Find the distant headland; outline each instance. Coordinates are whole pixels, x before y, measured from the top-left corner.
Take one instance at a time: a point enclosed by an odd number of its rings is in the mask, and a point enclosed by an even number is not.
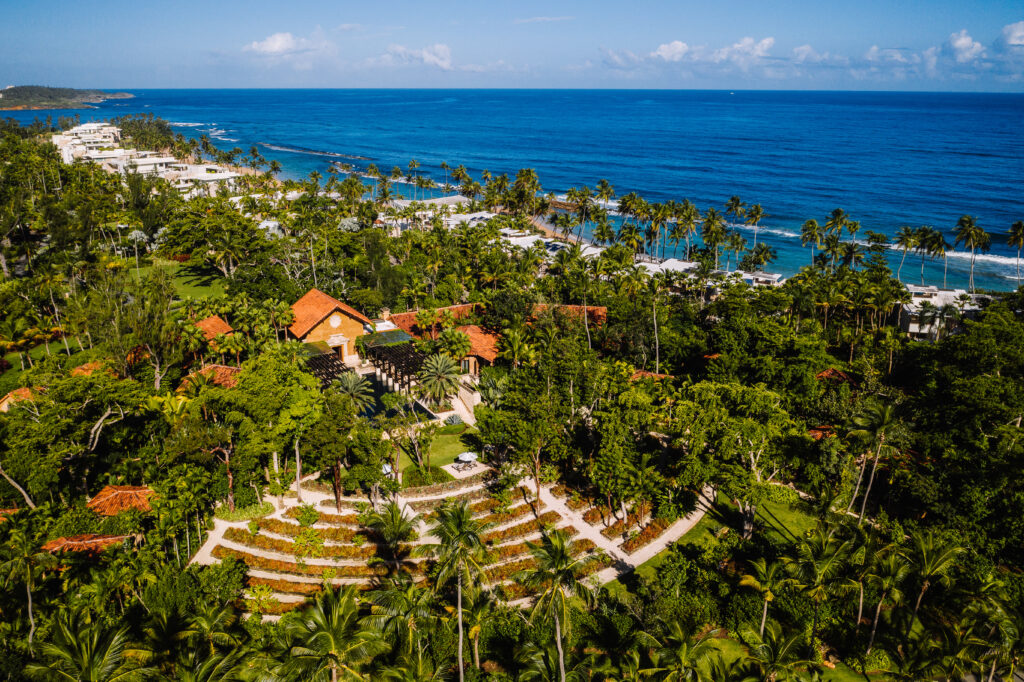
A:
[[[99,90],[86,89],[60,88],[26,85],[28,86],[10,86],[0,91],[0,110],[30,110],[91,108],[90,105],[112,99],[128,99],[135,96],[125,92],[112,93]]]

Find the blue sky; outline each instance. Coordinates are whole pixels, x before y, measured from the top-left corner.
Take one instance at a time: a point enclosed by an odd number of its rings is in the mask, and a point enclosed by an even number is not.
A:
[[[1024,91],[1024,1],[984,0],[877,1],[720,0],[545,2],[522,0],[514,3],[309,0],[261,1],[208,0],[197,2],[0,0],[0,84],[39,84],[84,87],[512,87],[933,90]]]

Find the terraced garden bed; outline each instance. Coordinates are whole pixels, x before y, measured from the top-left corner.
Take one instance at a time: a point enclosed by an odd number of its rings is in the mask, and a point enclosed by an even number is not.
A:
[[[408,504],[413,510],[419,513],[436,509],[446,502],[450,504],[456,504],[464,501],[467,502],[489,498],[491,494],[488,490],[481,488],[462,495],[428,500],[413,501]]]
[[[561,520],[561,516],[555,511],[548,511],[536,519],[507,528],[488,532],[481,536],[481,540],[486,544],[496,544],[501,543],[530,535],[541,530],[546,526],[552,525]]]
[[[373,566],[361,565],[342,565],[300,564],[293,562],[262,557],[257,555],[217,545],[212,554],[216,559],[233,558],[242,561],[251,568],[275,573],[322,577],[326,571],[333,571],[333,577],[342,578],[371,578],[387,574],[387,568],[382,565]],[[422,568],[418,564],[410,567],[410,571],[414,573],[422,572]]]
[[[345,515],[337,515],[323,512],[319,512],[318,522],[346,526],[359,526],[360,524],[358,515],[353,514]],[[289,518],[297,519],[299,514],[298,508],[294,507],[287,510],[284,515]]]
[[[594,526],[605,521],[605,520],[613,517],[612,510],[606,506],[601,505],[591,507],[583,514],[583,518],[589,525]]]
[[[442,483],[411,488],[407,488],[401,492],[403,496],[410,499],[420,497],[427,497],[474,487],[479,485],[493,476],[493,472],[489,469],[463,479],[459,479]]]
[[[302,526],[275,519],[264,519],[259,521],[258,529],[288,537],[294,537],[304,530]],[[342,528],[314,528],[313,530],[324,540],[342,543],[351,543],[357,534],[365,538],[366,534],[351,528],[340,527]]]
[[[632,554],[655,540],[663,534],[671,526],[673,522],[667,519],[656,518],[646,525],[639,533],[634,536],[629,538],[620,545],[621,549],[628,554]]]
[[[224,536],[226,540],[248,547],[290,555],[296,555],[296,543],[259,534],[253,535],[244,529],[234,528],[227,528]],[[371,544],[362,546],[350,544],[326,544],[319,548],[315,556],[319,558],[358,559],[365,560],[376,556],[378,552],[376,546]],[[312,529],[316,531],[321,529]]]
[[[638,525],[639,518],[633,514],[629,514],[626,520],[620,519],[608,527],[601,530],[602,535],[610,539],[614,538],[616,535],[624,533],[628,528]]]

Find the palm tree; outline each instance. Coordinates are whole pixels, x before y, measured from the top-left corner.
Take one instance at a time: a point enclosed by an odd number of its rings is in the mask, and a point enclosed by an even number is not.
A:
[[[830,213],[825,225],[825,229],[830,233],[839,236],[843,230],[850,223],[848,214],[842,208],[836,208]]]
[[[38,544],[23,525],[14,526],[12,521],[12,525],[6,545],[8,559],[0,567],[0,574],[3,578],[5,588],[13,582],[22,582],[25,587],[26,604],[30,627],[28,638],[28,644],[31,652],[36,627],[34,618],[33,591],[36,576],[44,572],[56,563],[54,558],[50,553],[41,551]]]
[[[420,384],[426,394],[435,406],[439,407],[445,404],[449,397],[457,393],[459,389],[460,371],[458,365],[449,355],[442,353],[437,353],[425,359],[419,375]]]
[[[822,237],[821,229],[819,223],[813,219],[809,219],[802,224],[801,231],[801,241],[804,246],[810,245],[811,253],[811,265],[814,265],[814,248],[821,245]]]
[[[156,676],[156,669],[134,663],[144,653],[130,648],[127,627],[109,631],[101,623],[93,621],[86,613],[61,609],[54,620],[52,640],[42,645],[42,663],[29,663],[24,671],[32,678],[74,680],[85,682],[132,682]]]
[[[673,621],[669,628],[669,633],[664,642],[659,645],[652,654],[653,667],[639,670],[640,674],[646,677],[655,676],[663,682],[701,682],[710,678],[707,673],[712,654],[717,650],[713,642],[718,630],[711,630],[695,637],[684,629],[679,621]]]
[[[468,628],[467,636],[472,644],[474,665],[475,669],[480,669],[479,641],[484,626],[492,617],[496,603],[491,591],[479,586],[469,586],[464,595],[464,611],[463,615],[465,624]]]
[[[853,438],[863,438],[876,444],[871,473],[862,503],[858,525],[862,523],[868,499],[876,472],[879,458],[888,432],[896,423],[896,412],[893,403],[874,400],[867,403],[860,414],[853,418],[853,424],[856,428],[849,431],[849,436]],[[851,510],[859,490],[867,464],[866,456],[861,466],[856,486],[846,512]]]
[[[719,269],[719,246],[723,241],[725,237],[725,221],[716,209],[710,207],[705,214],[702,229],[702,239],[707,247],[714,248],[715,256],[715,268]]]
[[[916,618],[925,594],[933,584],[948,585],[952,580],[949,574],[958,559],[965,551],[962,547],[946,542],[931,529],[913,535],[911,549],[902,553],[903,558],[908,562],[921,586],[915,602],[911,623]]]
[[[932,257],[942,257],[944,262],[943,284],[943,288],[946,288],[948,261],[948,257],[947,252],[952,246],[946,239],[941,230],[931,228],[926,236],[928,252]]]
[[[888,652],[891,664],[883,670],[887,677],[897,682],[917,682],[934,679],[941,663],[937,655],[937,647],[931,639],[925,636],[921,636],[903,642]]]
[[[518,581],[525,586],[536,591],[537,595],[531,618],[543,613],[552,617],[555,625],[555,642],[558,655],[560,682],[566,681],[565,660],[563,645],[563,624],[567,629],[569,625],[568,612],[569,602],[574,596],[588,602],[592,600],[592,594],[582,581],[581,576],[586,568],[594,559],[590,556],[574,557],[570,547],[569,537],[560,529],[544,535],[540,543],[526,542],[535,562],[535,567],[517,574]]]
[[[908,251],[915,249],[919,243],[919,235],[916,230],[908,226],[901,226],[896,235],[895,243],[903,252],[897,272],[897,280],[901,281],[900,274]]]
[[[893,553],[888,555],[876,564],[875,568],[867,577],[868,582],[874,589],[879,596],[873,620],[871,633],[865,655],[869,654],[873,645],[882,608],[887,599],[895,605],[902,602],[903,594],[901,587],[911,571],[900,554]]]
[[[819,526],[796,545],[796,557],[785,557],[783,560],[791,574],[794,584],[814,602],[814,615],[809,650],[814,651],[817,636],[818,620],[821,606],[830,596],[833,589],[839,581],[839,575],[847,554],[848,542],[838,540],[831,532]]]
[[[432,597],[429,591],[415,584],[408,575],[403,575],[386,587],[371,592],[367,595],[372,603],[371,614],[367,619],[367,624],[379,629],[388,639],[396,642],[407,655],[413,654],[413,646],[424,639],[437,620],[432,607]]]
[[[792,581],[785,573],[785,566],[778,562],[767,563],[762,556],[750,562],[752,572],[742,575],[739,584],[757,591],[763,597],[763,609],[759,632],[759,636],[763,635],[768,611],[769,604],[782,589]]]
[[[358,669],[377,655],[386,652],[390,648],[381,635],[380,631],[361,622],[359,616],[359,602],[357,588],[351,585],[339,590],[327,589],[318,594],[312,605],[284,625],[284,634],[288,643],[287,655],[279,670],[285,678],[337,682],[341,676],[361,679]]]
[[[799,670],[810,664],[809,660],[801,659],[796,651],[802,638],[801,633],[795,633],[787,637],[779,623],[773,621],[768,625],[765,635],[759,638],[750,648],[750,660],[758,668],[760,675],[758,679],[778,681],[799,679],[797,675]]]
[[[464,679],[463,632],[463,589],[465,584],[472,584],[475,579],[485,580],[484,565],[487,551],[480,537],[490,526],[475,519],[465,500],[451,506],[443,505],[436,512],[434,522],[429,531],[429,536],[438,540],[438,543],[421,545],[416,549],[420,555],[437,559],[436,574],[436,586],[439,587],[454,579],[456,583],[458,631],[458,665],[460,682]]]
[[[964,214],[957,222],[955,244],[963,243],[971,252],[970,276],[969,281],[970,290],[973,294],[975,289],[974,282],[974,272],[977,250],[987,251],[991,243],[990,235],[978,225],[975,218]]]
[[[349,371],[338,376],[333,385],[333,389],[342,395],[348,396],[352,401],[357,411],[361,413],[372,407],[376,401],[372,385],[365,378],[354,371]]]
[[[757,239],[759,225],[760,221],[769,216],[764,211],[760,204],[753,204],[748,210],[746,216],[746,223],[752,226],[754,233],[753,247],[755,250],[758,244]]]
[[[224,652],[200,648],[188,650],[176,660],[174,667],[174,679],[179,682],[230,682],[239,679],[240,673],[246,663],[249,653],[246,649],[240,647]]]
[[[1024,249],[1024,221],[1018,220],[1011,225],[1008,235],[1008,246],[1017,248],[1016,265],[1018,288],[1021,284],[1020,259],[1022,249]]]
[[[382,544],[389,558],[395,573],[400,570],[403,558],[408,555],[408,548],[403,545],[416,537],[416,528],[419,522],[419,515],[406,516],[401,506],[394,501],[390,501],[379,511],[371,513],[366,525],[373,531],[376,537]]]
[[[746,214],[746,208],[745,204],[739,197],[734,195],[726,202],[726,215],[732,215],[737,220],[742,220]]]

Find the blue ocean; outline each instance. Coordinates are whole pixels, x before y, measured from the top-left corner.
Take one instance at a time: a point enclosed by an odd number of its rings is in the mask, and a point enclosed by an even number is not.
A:
[[[977,255],[976,286],[1003,290],[1016,287],[1016,250],[1006,246],[1006,234],[1013,221],[1024,220],[1024,94],[885,93],[841,92],[531,90],[134,90],[135,100],[109,102],[89,111],[7,112],[20,120],[79,113],[85,121],[138,112],[162,116],[188,137],[206,134],[221,148],[260,146],[262,154],[283,164],[284,176],[297,178],[341,160],[361,169],[372,163],[385,170],[419,160],[420,171],[443,183],[442,162],[465,165],[477,178],[483,170],[512,175],[523,166],[535,168],[547,193],[608,179],[618,196],[635,190],[649,201],[690,198],[702,211],[711,205],[721,209],[732,194],[763,206],[768,215],[757,237],[778,249],[778,260],[768,269],[791,275],[809,261],[810,252],[799,243],[799,226],[810,217],[823,222],[831,209],[842,207],[867,230],[893,235],[900,226],[929,225],[942,230],[952,244],[957,218],[968,213],[993,235],[990,253]],[[949,258],[949,286],[966,286],[970,256],[960,247]],[[901,275],[904,282],[920,282],[920,260],[910,253]],[[924,280],[942,285],[942,260],[925,261]],[[894,271],[902,253],[891,252]]]

